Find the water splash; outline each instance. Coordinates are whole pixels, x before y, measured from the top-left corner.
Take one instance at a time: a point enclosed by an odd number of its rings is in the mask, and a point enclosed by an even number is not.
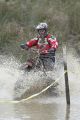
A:
[[[25,98],[26,96],[26,94],[29,93],[29,96],[38,92],[45,86],[50,82],[51,83],[55,78],[55,80],[61,76],[61,73],[62,75],[64,71],[63,66],[63,59],[62,54],[58,53],[56,57],[56,62],[54,71],[50,72],[47,72],[49,78],[50,78],[47,82],[47,80],[43,74],[43,72],[37,71],[38,72],[33,72],[33,71],[28,74],[26,72],[26,74],[22,71],[19,70],[20,62],[15,59],[14,57],[2,56],[0,54],[0,99],[11,99],[19,97],[21,97],[23,94]],[[74,49],[73,49],[67,53],[68,72],[70,87],[70,91],[71,95],[80,95],[80,91],[79,87],[80,85],[80,67],[79,58],[78,58],[76,53]],[[58,92],[62,95],[66,94],[65,93],[65,86],[64,75],[63,77],[59,82],[59,86],[57,88]],[[27,91],[27,92],[25,95],[24,93]]]
[[[19,76],[20,73],[19,72],[18,68],[19,64],[15,59],[14,57],[2,56],[0,56],[0,99],[13,99],[13,92],[14,84],[17,80]]]
[[[80,68],[79,55],[78,57],[76,52],[72,47],[72,50],[68,52],[67,56],[68,60],[67,58],[68,68],[68,74],[69,78],[70,86],[71,95],[80,95]]]

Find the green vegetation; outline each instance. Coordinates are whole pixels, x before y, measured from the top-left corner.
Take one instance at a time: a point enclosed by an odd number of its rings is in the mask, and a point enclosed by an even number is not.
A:
[[[35,36],[36,32],[34,28],[34,26],[40,22],[47,22],[49,25],[49,32],[57,36],[57,37],[60,42],[62,41],[66,41],[68,40],[70,35],[72,35],[79,36],[80,30],[80,0],[0,0],[0,48],[1,54],[12,54],[16,56],[20,56],[22,52],[19,47],[20,43],[23,42],[24,42]],[[17,34],[19,31],[20,35]],[[25,52],[24,54],[26,54]]]

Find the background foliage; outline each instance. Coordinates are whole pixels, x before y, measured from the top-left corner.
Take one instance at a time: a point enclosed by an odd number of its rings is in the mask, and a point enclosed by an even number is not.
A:
[[[64,41],[71,42],[72,44],[75,43],[75,48],[79,54],[80,52],[80,41],[79,43],[80,35],[80,0],[0,0],[0,53],[3,54],[12,54],[17,57],[24,53],[25,56],[25,52],[21,51],[20,46],[19,48],[20,43],[25,42],[30,39],[34,37],[37,34],[34,28],[35,28],[36,24],[37,24],[40,22],[47,22],[49,26],[49,31],[50,33],[55,35],[59,41],[60,46],[63,40]]]

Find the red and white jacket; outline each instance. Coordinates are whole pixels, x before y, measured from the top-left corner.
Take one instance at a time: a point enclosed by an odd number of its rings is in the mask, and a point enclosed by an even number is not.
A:
[[[57,49],[58,47],[58,42],[55,36],[54,36],[50,34],[48,34],[44,39],[44,40],[43,44],[40,36],[36,36],[38,37],[32,39],[25,44],[30,48],[34,46],[36,46],[36,48],[40,50],[40,52],[44,53],[48,53],[48,50],[52,48]]]

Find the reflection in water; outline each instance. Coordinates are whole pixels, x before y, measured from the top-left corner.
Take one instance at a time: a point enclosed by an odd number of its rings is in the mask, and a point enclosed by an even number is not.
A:
[[[71,102],[72,103],[70,107],[68,105],[66,108],[66,102],[63,100],[65,100],[64,96],[63,98],[58,98],[60,97],[57,98],[53,97],[51,98],[43,98],[45,99],[41,98],[34,99],[32,100],[27,102],[27,103],[11,104],[0,104],[0,120],[80,120],[80,105],[79,103],[75,103],[75,101]]]
[[[42,103],[33,102],[29,103],[27,105],[27,103],[15,106],[15,108],[16,114],[15,112],[16,118],[24,118],[24,120],[25,120],[26,116],[27,117],[32,120],[54,120],[52,119],[57,120],[59,119],[64,120],[65,109],[64,105],[60,105],[53,102],[54,103],[44,103],[46,104]]]
[[[68,104],[66,107],[66,111],[65,120],[70,120],[70,106]]]
[[[0,120],[28,120],[26,119],[31,120],[54,120],[52,119],[57,120],[59,119],[64,120],[65,109],[64,104],[59,104],[55,102],[54,101],[55,98],[53,98],[46,100],[45,98],[45,102],[44,104],[44,100],[39,100],[38,98],[39,102],[34,100],[29,101],[28,103],[16,104],[13,105],[9,104],[4,104],[0,105],[0,111],[1,109],[0,114]],[[49,101],[50,99],[51,101],[51,102]]]

